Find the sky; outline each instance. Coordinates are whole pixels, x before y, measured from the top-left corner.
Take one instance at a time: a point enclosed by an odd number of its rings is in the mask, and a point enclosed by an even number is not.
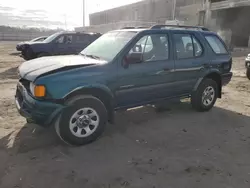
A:
[[[0,0],[0,25],[5,25],[23,27],[38,27],[55,28],[72,29],[76,27],[82,26],[83,20],[83,0],[41,0],[37,1],[33,0]],[[88,26],[89,21],[88,18],[88,14],[112,8],[136,2],[141,0],[85,0],[85,21]]]

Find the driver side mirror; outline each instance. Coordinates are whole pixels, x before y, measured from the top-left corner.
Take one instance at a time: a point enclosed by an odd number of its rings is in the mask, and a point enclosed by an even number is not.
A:
[[[143,62],[142,57],[142,53],[129,53],[128,55],[123,58],[122,62],[122,66],[126,69],[130,66],[128,65],[134,64],[138,64]]]
[[[54,40],[53,43],[57,45],[59,44],[58,38],[57,40]]]
[[[127,57],[125,56],[122,61],[122,67],[126,69],[129,67],[129,63]]]

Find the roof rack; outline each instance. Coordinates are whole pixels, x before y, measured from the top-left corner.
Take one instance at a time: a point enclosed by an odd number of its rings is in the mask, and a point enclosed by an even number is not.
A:
[[[143,28],[147,28],[149,27],[143,26],[134,27],[130,26],[132,27],[129,26],[128,27],[124,27],[120,29],[138,29]]]
[[[122,27],[124,28],[120,28],[123,29],[134,29],[136,27]]]
[[[193,26],[179,25],[155,25],[150,28],[152,29],[160,29],[168,27],[176,28],[191,29],[196,29],[205,31],[209,31],[210,30],[202,26]]]
[[[102,34],[98,32],[84,31],[78,31],[74,33],[80,34],[88,34],[93,35],[100,34]],[[75,32],[71,32],[73,33]]]
[[[135,28],[148,28],[150,27],[142,26],[138,26],[138,27]]]

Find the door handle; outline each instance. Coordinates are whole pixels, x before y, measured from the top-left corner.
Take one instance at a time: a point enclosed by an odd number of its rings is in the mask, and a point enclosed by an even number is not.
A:
[[[169,68],[164,68],[160,71],[156,72],[157,75],[161,74],[165,74],[171,72],[171,69]]]

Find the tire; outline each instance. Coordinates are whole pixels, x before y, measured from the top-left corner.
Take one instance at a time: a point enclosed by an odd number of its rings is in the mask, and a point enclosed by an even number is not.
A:
[[[247,78],[250,80],[250,68],[247,68],[246,73]]]
[[[60,116],[56,121],[55,125],[55,129],[57,134],[61,140],[70,145],[79,146],[91,143],[92,142],[99,138],[104,131],[107,120],[107,111],[103,103],[98,99],[89,95],[84,96],[78,96],[71,99],[67,103],[68,107],[64,110]]]
[[[216,82],[214,80],[210,79],[206,79],[202,81],[195,92],[191,95],[191,102],[192,106],[195,110],[200,112],[209,111],[214,105],[217,99],[218,95],[218,86]],[[204,97],[206,99],[208,100],[203,100],[203,93],[204,95],[205,93],[205,92],[209,95],[205,96]]]

